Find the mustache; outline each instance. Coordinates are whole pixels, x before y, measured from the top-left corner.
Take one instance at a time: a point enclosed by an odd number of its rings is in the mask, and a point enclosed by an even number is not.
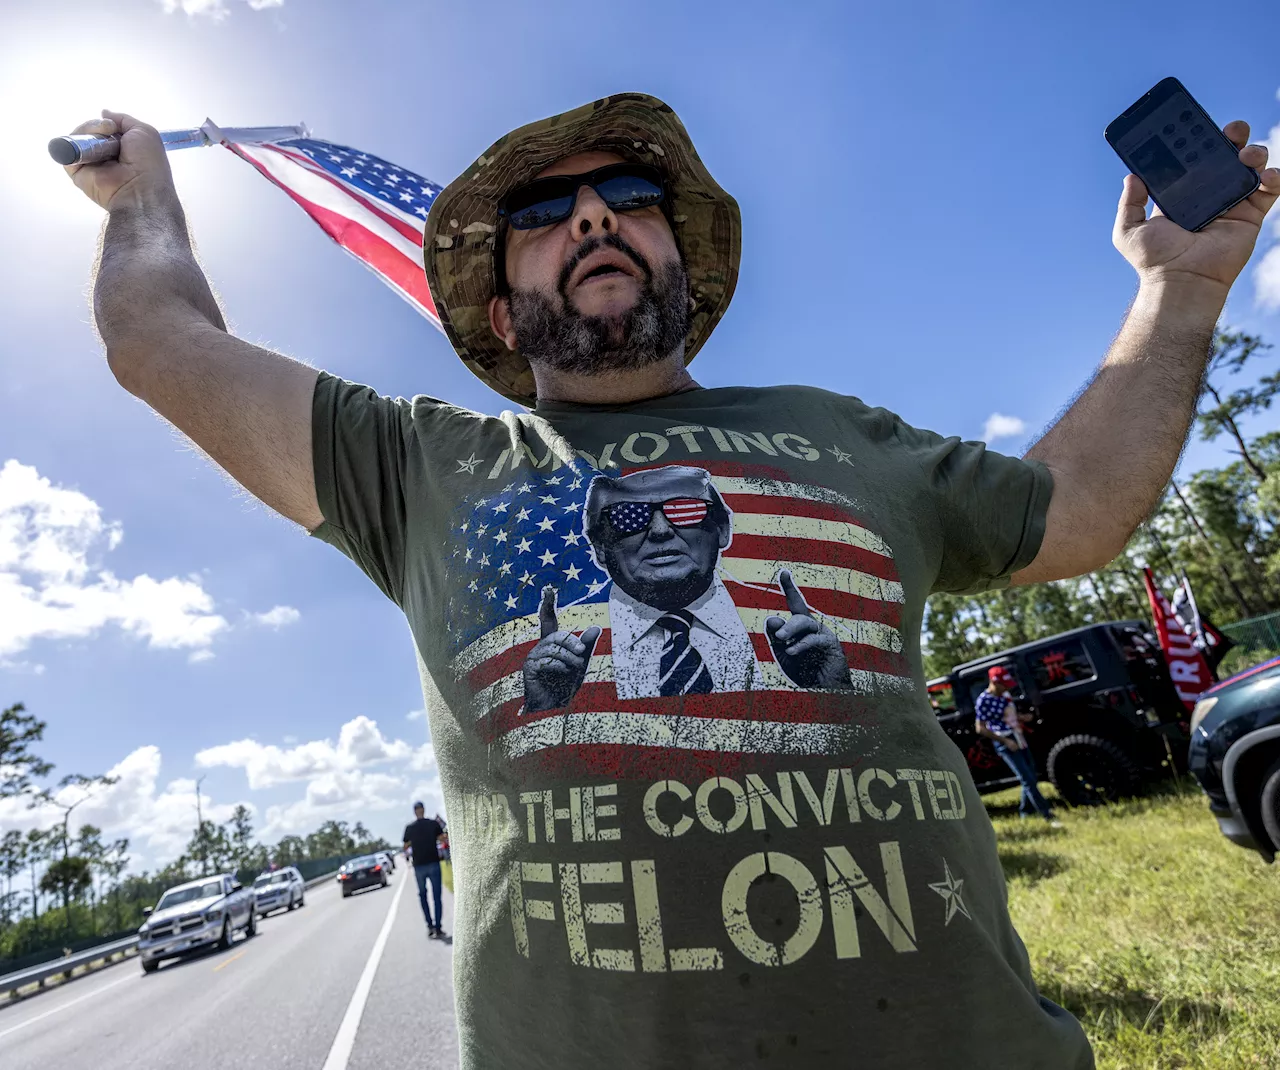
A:
[[[618,235],[612,233],[602,238],[594,236],[585,239],[576,251],[566,262],[560,274],[557,287],[562,297],[566,295],[566,288],[574,270],[586,258],[603,247],[611,248],[628,257],[642,272],[646,284],[652,281],[652,270],[646,258]]]

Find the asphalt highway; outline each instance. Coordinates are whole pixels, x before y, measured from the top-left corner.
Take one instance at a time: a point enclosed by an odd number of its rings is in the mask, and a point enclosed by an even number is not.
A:
[[[259,919],[258,934],[250,940],[238,935],[230,948],[166,962],[156,973],[145,977],[134,958],[0,1011],[0,1065],[6,1070],[173,1070],[258,1070],[432,1070],[458,1067],[450,945],[429,939],[410,875],[401,863],[386,889],[372,888],[343,899],[334,881],[307,890],[305,907]],[[452,901],[445,890],[445,928],[451,928]]]

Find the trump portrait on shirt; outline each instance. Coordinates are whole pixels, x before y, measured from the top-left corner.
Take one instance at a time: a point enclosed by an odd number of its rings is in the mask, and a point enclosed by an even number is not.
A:
[[[751,636],[721,577],[721,556],[733,539],[733,516],[706,469],[673,465],[617,476],[597,475],[588,487],[583,510],[583,529],[596,564],[611,580],[608,606],[613,681],[619,699],[657,698],[751,690],[763,686],[761,669]],[[805,689],[849,689],[850,669],[838,637],[810,610],[788,571],[782,570],[777,580],[791,617],[770,616],[764,626],[772,656],[791,683]],[[557,628],[555,589],[546,587],[539,612],[542,638],[527,655],[523,668],[526,714],[565,706],[582,685],[602,630],[594,625],[578,635]]]

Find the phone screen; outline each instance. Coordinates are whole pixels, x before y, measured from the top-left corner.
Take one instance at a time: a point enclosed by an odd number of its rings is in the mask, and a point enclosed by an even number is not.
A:
[[[1189,230],[1197,230],[1257,189],[1257,173],[1240,163],[1236,149],[1179,82],[1170,77],[1160,83],[1107,128],[1106,137],[1122,160],[1145,182],[1152,197],[1167,217]]]

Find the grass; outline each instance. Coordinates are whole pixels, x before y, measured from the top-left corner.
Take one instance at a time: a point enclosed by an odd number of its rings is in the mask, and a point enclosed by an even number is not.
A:
[[[1153,796],[1099,809],[1057,809],[1066,828],[1054,830],[1037,820],[1018,819],[1016,789],[987,797],[1008,884],[1012,918],[1027,946],[1040,991],[1078,1016],[1094,1044],[1100,1070],[1218,1070],[1280,1066],[1280,866],[1268,867],[1257,854],[1231,845],[1220,833],[1195,782],[1184,780]]]

